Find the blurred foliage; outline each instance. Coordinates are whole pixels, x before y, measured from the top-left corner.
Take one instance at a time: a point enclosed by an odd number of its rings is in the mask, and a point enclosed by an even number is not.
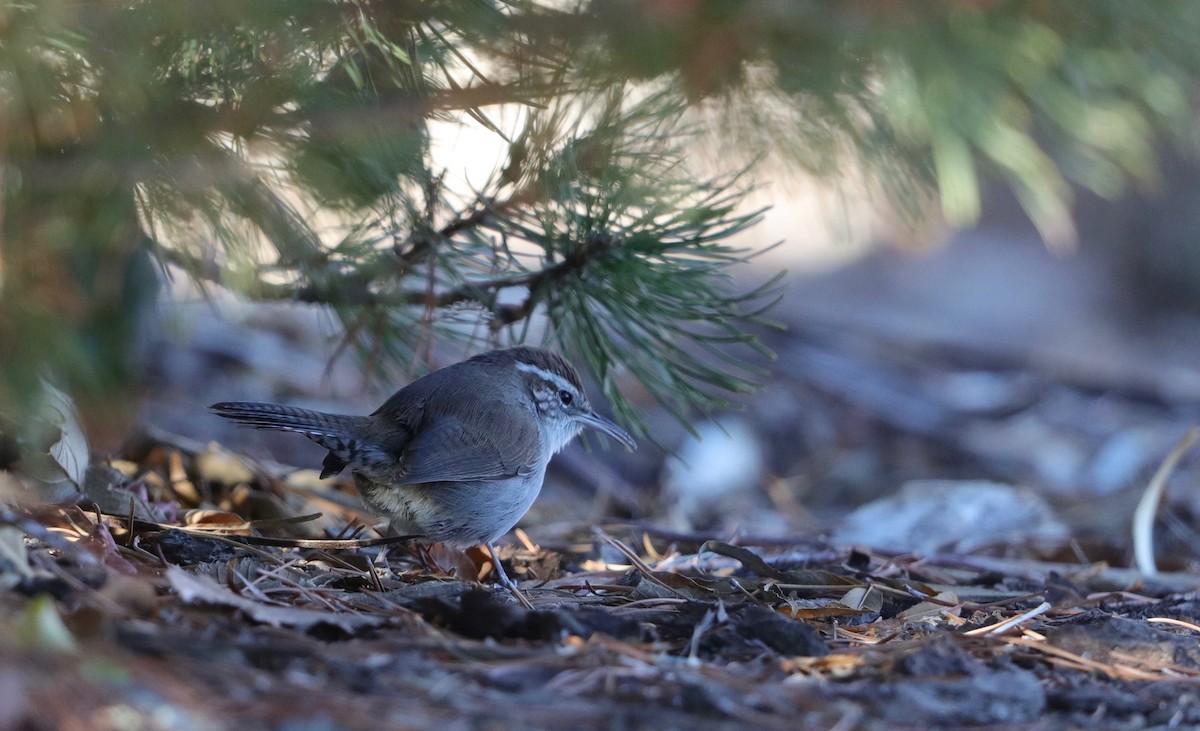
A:
[[[234,287],[252,296],[329,305],[372,365],[407,364],[435,337],[482,338],[497,344],[526,337],[534,315],[547,315],[547,337],[588,363],[623,416],[635,416],[613,385],[625,367],[674,412],[711,407],[752,382],[746,326],[771,301],[774,285],[744,294],[733,289],[729,268],[749,256],[724,242],[759,219],[738,206],[757,161],[767,158],[835,181],[843,172],[864,172],[882,194],[909,211],[932,190],[953,222],[966,223],[979,213],[979,178],[997,175],[1010,184],[1050,244],[1071,243],[1071,184],[1113,197],[1132,181],[1153,183],[1159,142],[1191,145],[1200,59],[1200,5],[1189,0],[1060,2],[1040,0],[793,0],[597,0],[576,4],[515,1],[211,0],[38,1],[5,3],[0,11],[0,137],[3,241],[0,248],[0,410],[20,412],[34,402],[43,377],[66,386],[89,414],[127,414],[132,362],[163,271],[182,270],[199,282]],[[434,124],[471,124],[491,131],[509,150],[490,178],[475,190],[452,190],[430,140]],[[702,140],[716,131],[728,150],[728,169],[692,164]]]

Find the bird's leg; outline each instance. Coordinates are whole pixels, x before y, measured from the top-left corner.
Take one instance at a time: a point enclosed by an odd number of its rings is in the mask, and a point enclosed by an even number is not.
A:
[[[488,543],[484,544],[489,551],[498,582],[506,588],[514,591],[518,591],[518,587],[507,575],[504,570],[496,549],[493,543]]]

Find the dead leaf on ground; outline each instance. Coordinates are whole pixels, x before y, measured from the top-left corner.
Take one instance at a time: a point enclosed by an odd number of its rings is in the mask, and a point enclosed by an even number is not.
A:
[[[381,626],[385,620],[380,616],[283,606],[275,606],[263,603],[238,594],[209,578],[188,572],[175,566],[168,566],[166,576],[171,586],[185,603],[222,606],[238,609],[256,621],[276,627],[286,626],[306,630],[318,624],[327,624],[351,633],[359,629]]]

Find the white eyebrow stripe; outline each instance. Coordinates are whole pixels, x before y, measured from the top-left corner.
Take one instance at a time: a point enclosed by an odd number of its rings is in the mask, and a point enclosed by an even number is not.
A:
[[[558,387],[574,393],[578,391],[576,387],[558,374],[528,363],[518,361],[515,365],[518,370],[536,375],[554,384]]]

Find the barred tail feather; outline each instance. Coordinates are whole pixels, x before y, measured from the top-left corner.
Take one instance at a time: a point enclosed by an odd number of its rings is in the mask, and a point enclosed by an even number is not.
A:
[[[259,428],[298,432],[311,435],[334,436],[345,434],[359,417],[338,415],[276,404],[247,402],[226,402],[212,405],[210,409],[222,417],[250,426]]]
[[[355,458],[358,446],[354,435],[360,432],[368,421],[367,417],[332,414],[276,404],[251,402],[223,402],[208,407],[217,415],[248,426],[265,429],[294,432],[303,434],[330,451],[324,463],[323,477],[338,473]]]

